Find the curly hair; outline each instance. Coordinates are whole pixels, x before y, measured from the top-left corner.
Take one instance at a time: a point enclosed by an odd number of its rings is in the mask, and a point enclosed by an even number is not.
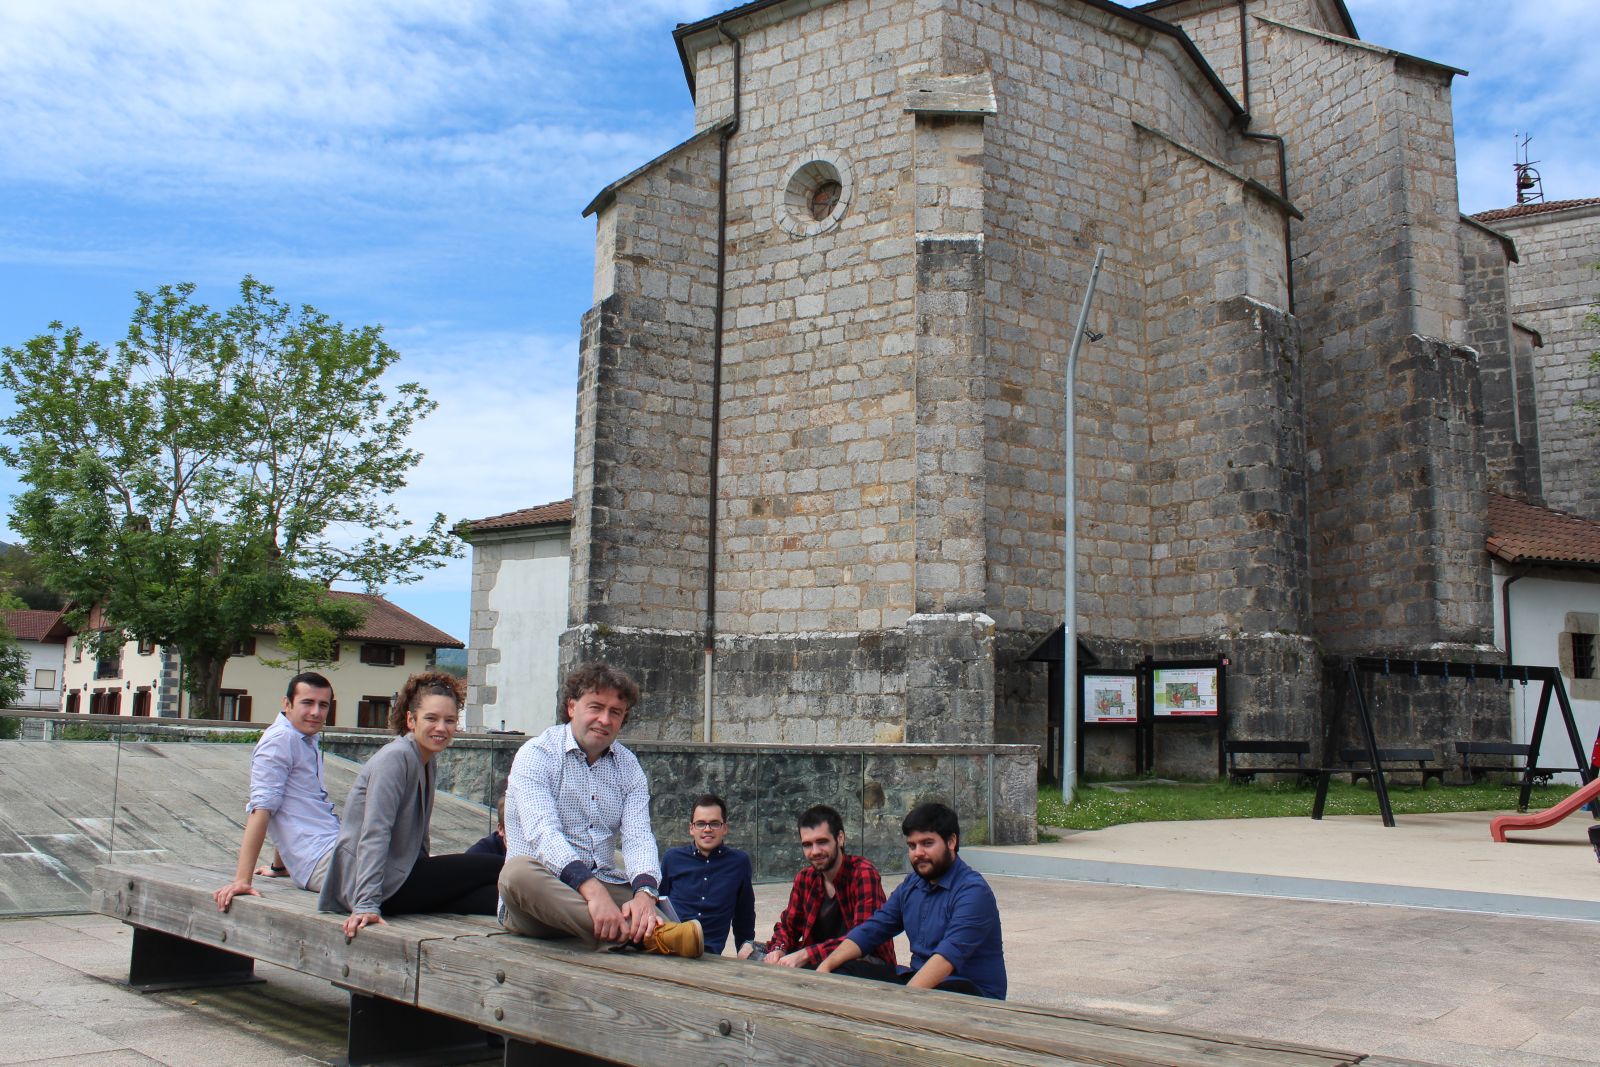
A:
[[[568,674],[563,685],[561,708],[561,720],[565,722],[571,720],[566,710],[569,702],[580,698],[585,694],[591,692],[615,691],[630,708],[637,703],[640,695],[637,683],[625,672],[602,661],[590,661],[581,664]]]
[[[408,713],[414,710],[422,697],[432,695],[445,696],[452,699],[458,711],[463,707],[466,699],[466,684],[464,680],[440,671],[415,673],[406,679],[391,707],[388,724],[390,731],[400,736],[408,732],[407,719]]]

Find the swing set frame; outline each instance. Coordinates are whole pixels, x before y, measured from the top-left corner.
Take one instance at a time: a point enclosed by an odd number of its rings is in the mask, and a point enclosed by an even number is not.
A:
[[[1458,661],[1437,661],[1397,658],[1357,657],[1346,661],[1343,673],[1347,698],[1353,699],[1384,827],[1396,826],[1371,708],[1360,685],[1360,674],[1458,679],[1465,681],[1521,682],[1538,681],[1543,683],[1529,744],[1529,757],[1522,774],[1518,811],[1526,811],[1536,776],[1575,769],[1585,785],[1595,778],[1595,771],[1587,761],[1570,702],[1558,668],[1544,665],[1494,664]],[[1574,752],[1575,768],[1540,768],[1536,766],[1553,698],[1558,707]],[[1319,771],[1318,793],[1311,817],[1321,819],[1329,778],[1348,769],[1325,767]]]

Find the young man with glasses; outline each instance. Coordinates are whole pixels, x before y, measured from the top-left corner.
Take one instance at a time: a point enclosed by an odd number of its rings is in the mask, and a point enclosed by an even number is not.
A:
[[[754,936],[755,910],[752,861],[746,852],[725,845],[730,828],[725,801],[714,794],[705,794],[693,802],[690,824],[691,844],[670,848],[663,856],[661,890],[681,920],[698,919],[703,927],[705,951],[713,955],[722,954],[731,927],[735,945],[741,958],[749,956]]]

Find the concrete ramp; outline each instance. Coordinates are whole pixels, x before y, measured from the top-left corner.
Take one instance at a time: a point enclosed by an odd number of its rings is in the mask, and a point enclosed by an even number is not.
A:
[[[114,857],[129,862],[180,862],[232,870],[242,833],[251,744],[0,741],[0,915],[86,912],[94,867]],[[494,815],[481,806],[441,792],[436,799],[432,830],[433,850],[438,853],[461,851],[491,829]],[[359,765],[329,754],[324,773],[333,802],[341,809]]]

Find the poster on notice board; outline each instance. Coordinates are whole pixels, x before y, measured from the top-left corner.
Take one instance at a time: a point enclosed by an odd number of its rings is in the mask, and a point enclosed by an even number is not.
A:
[[[1197,717],[1215,717],[1219,715],[1218,667],[1195,667],[1159,668],[1152,670],[1153,714],[1158,718]]]
[[[1135,673],[1100,673],[1086,672],[1082,680],[1081,706],[1083,722],[1091,724],[1122,723],[1132,724],[1138,722],[1137,684],[1139,676]]]

